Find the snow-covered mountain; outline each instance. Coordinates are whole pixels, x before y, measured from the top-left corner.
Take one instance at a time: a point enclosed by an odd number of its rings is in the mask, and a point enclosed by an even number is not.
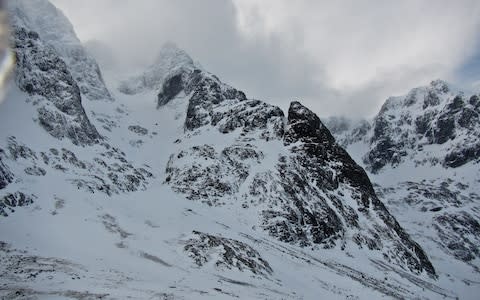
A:
[[[68,65],[71,75],[75,80],[85,98],[92,100],[104,100],[111,101],[112,99],[103,81],[99,67],[93,58],[87,52],[76,35],[72,25],[62,12],[49,2],[44,0],[19,0],[17,1],[10,1],[9,6],[10,15],[16,15],[10,22],[15,28],[20,27],[30,29],[40,35],[42,43],[49,47],[53,48],[58,56]]]
[[[121,93],[134,95],[149,90],[159,90],[165,80],[169,76],[175,76],[186,71],[191,71],[195,69],[201,70],[201,66],[197,63],[194,62],[186,52],[180,49],[173,43],[167,43],[162,48],[154,63],[151,65],[144,71],[139,74],[134,75],[125,80],[122,80],[118,88]]]
[[[83,49],[67,19],[46,0],[12,2],[9,8],[12,26],[12,47],[17,58],[15,80],[0,109],[0,296],[9,299],[126,299],[197,299],[201,298],[290,299],[348,299],[461,297],[474,300],[478,289],[478,271],[474,269],[468,274],[459,272],[475,266],[476,258],[440,262],[449,253],[424,242],[426,235],[418,235],[407,215],[402,215],[401,194],[372,185],[367,174],[338,143],[316,115],[297,101],[291,103],[288,112],[262,101],[249,99],[244,93],[224,83],[171,43],[163,47],[154,63],[140,74],[125,74],[125,80],[116,81],[117,74],[105,74],[105,82],[94,59]],[[362,143],[375,126],[364,123],[356,143]],[[464,247],[476,247],[476,237],[466,235]],[[462,196],[470,187],[459,193],[463,218],[468,218]],[[456,228],[458,217],[437,223]],[[454,167],[437,163],[438,168],[449,170]],[[474,167],[473,159],[461,167]],[[426,213],[438,213],[437,207]],[[444,268],[448,263],[454,271]]]
[[[480,100],[477,94],[466,95],[450,86],[444,81],[436,80],[426,87],[421,87],[411,90],[406,96],[389,98],[382,107],[379,113],[374,119],[371,132],[366,137],[370,142],[368,154],[364,159],[365,163],[373,173],[377,172],[385,166],[395,167],[408,159],[418,165],[426,164],[430,166],[440,164],[447,168],[453,168],[462,166],[472,161],[478,162],[480,155],[480,146],[478,138],[480,134],[478,126],[480,122]]]
[[[445,81],[435,80],[430,85],[412,89],[407,95],[389,98],[372,121],[357,123],[340,119],[331,119],[327,124],[333,129],[338,140],[368,171],[378,195],[405,227],[408,232],[418,240],[427,253],[436,252],[432,259],[437,271],[446,272],[467,282],[475,278],[479,278],[480,221],[480,165],[480,108],[479,93],[465,93]]]

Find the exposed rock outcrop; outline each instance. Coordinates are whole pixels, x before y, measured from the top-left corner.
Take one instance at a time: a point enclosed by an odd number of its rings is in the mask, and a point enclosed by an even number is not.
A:
[[[72,25],[60,10],[59,10],[47,0],[17,0],[8,2],[8,6],[10,13],[10,21],[13,27],[24,27],[29,31],[33,31],[37,34],[44,45],[54,51],[58,58],[65,62],[68,67],[68,70],[82,95],[87,99],[92,100],[97,100],[114,101],[105,85],[100,69],[94,58],[89,55],[75,33]]]
[[[426,87],[415,88],[410,93],[403,97],[392,97],[387,100],[373,122],[371,131],[364,134],[364,138],[368,140],[370,148],[364,158],[364,162],[373,173],[377,173],[387,165],[395,167],[409,159],[421,164],[429,163],[433,165],[440,163],[446,167],[455,168],[480,159],[480,144],[478,143],[480,119],[480,110],[477,99],[478,95],[472,95],[468,100],[461,91],[451,89],[445,81],[436,80]],[[423,151],[426,146],[434,146],[442,150],[421,155],[417,155],[417,150]],[[345,143],[347,145],[359,141],[351,139]]]
[[[268,262],[262,258],[258,252],[250,246],[242,242],[236,240],[195,231],[194,230],[192,239],[187,240],[184,249],[197,265],[201,267],[212,260],[217,268],[237,269],[240,271],[249,271],[254,274],[268,276],[274,272]]]
[[[6,164],[3,161],[4,152],[1,148],[0,151],[0,190],[4,188],[10,183],[11,183],[13,179],[13,175]]]
[[[247,99],[244,94],[220,82],[216,77],[202,71],[187,73],[175,79],[173,95],[183,92],[189,96],[185,124],[185,137],[180,142],[184,149],[171,155],[167,165],[165,183],[171,185],[172,189],[192,200],[199,200],[210,205],[229,205],[240,202],[242,207],[259,213],[258,225],[272,236],[284,242],[302,246],[345,249],[351,247],[364,248],[368,251],[381,251],[385,259],[415,273],[425,272],[435,277],[435,270],[423,250],[403,229],[378,198],[365,171],[352,160],[345,150],[338,145],[332,135],[316,115],[298,102],[292,102],[287,119],[280,109],[260,101]],[[216,131],[217,138],[227,141],[216,144],[190,144],[190,137],[204,134],[212,129]]]
[[[14,25],[12,37],[12,46],[16,56],[16,67],[15,80],[18,87],[29,95],[37,107],[38,117],[38,123],[50,134],[56,138],[61,139],[68,138],[76,145],[90,145],[98,142],[102,139],[96,129],[90,122],[84,111],[80,90],[65,63],[52,48],[45,45],[36,32]]]

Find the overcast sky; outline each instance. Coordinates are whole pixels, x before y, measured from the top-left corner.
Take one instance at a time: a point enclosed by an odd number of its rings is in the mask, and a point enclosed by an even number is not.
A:
[[[99,41],[113,50],[116,63],[125,71],[146,65],[153,60],[162,44],[170,40],[184,49],[207,70],[218,75],[223,81],[245,91],[248,96],[286,107],[289,101],[299,99],[321,116],[342,115],[357,117],[373,116],[387,96],[406,93],[411,88],[429,83],[432,79],[441,78],[466,86],[480,83],[480,0],[389,1],[381,0],[321,1],[253,0],[94,0],[51,0],[71,20],[80,39],[85,42]]]

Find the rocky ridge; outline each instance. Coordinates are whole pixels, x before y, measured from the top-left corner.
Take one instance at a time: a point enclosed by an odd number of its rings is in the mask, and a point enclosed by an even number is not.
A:
[[[333,120],[329,124],[342,144],[357,157],[369,172],[378,195],[406,228],[408,232],[418,237],[422,246],[441,250],[445,258],[440,260],[441,266],[446,261],[458,260],[460,264],[464,263],[477,272],[479,268],[478,242],[480,214],[478,183],[480,179],[478,164],[480,160],[479,143],[480,107],[478,94],[463,92],[443,80],[434,80],[427,86],[414,88],[407,95],[389,98],[372,121],[357,124],[344,120]],[[448,273],[449,266],[443,270]]]
[[[414,88],[405,96],[388,98],[374,119],[370,126],[363,124],[354,128],[341,138],[341,143],[346,146],[362,141],[368,144],[369,149],[363,158],[363,162],[372,173],[380,172],[383,167],[395,167],[408,160],[412,161],[416,164],[433,166],[439,164],[448,168],[454,168],[462,166],[470,162],[478,162],[480,157],[478,138],[480,134],[479,128],[480,120],[480,100],[477,94],[466,94],[442,80],[434,80],[429,86]]]
[[[12,28],[11,43],[16,59],[15,82],[19,89],[27,93],[33,105],[37,107],[38,123],[49,133],[54,137],[60,139],[67,138],[77,145],[91,145],[99,142],[102,138],[89,120],[82,105],[82,96],[81,91],[68,66],[55,49],[45,43],[38,33],[32,30],[33,25],[29,18],[22,11],[12,14],[11,23]],[[21,0],[18,4],[23,4]]]
[[[241,201],[243,208],[258,211],[259,217],[258,225],[274,237],[282,241],[302,246],[345,249],[353,245],[373,251],[381,251],[386,259],[416,273],[426,272],[434,276],[434,269],[421,247],[411,239],[377,197],[366,174],[335,141],[333,137],[317,116],[298,102],[292,102],[287,119],[280,109],[257,100],[249,100],[240,92],[220,82],[216,77],[200,70],[178,74],[178,86],[172,96],[182,91],[189,96],[184,127],[185,135],[178,144],[184,149],[172,154],[166,168],[166,182],[174,191],[184,194],[188,199],[197,200],[216,206]],[[213,134],[229,142],[202,144],[189,142],[213,129]],[[166,90],[165,86],[171,86],[167,78],[159,94],[159,100]],[[391,248],[384,246],[385,239],[394,244]],[[267,155],[273,156],[277,152],[279,157],[266,159]],[[163,101],[159,105],[164,105],[169,102]],[[268,153],[263,149],[271,149]]]
[[[24,27],[28,29],[27,31],[34,31],[41,39],[42,43],[54,50],[60,59],[64,61],[68,66],[70,74],[77,84],[80,91],[86,99],[93,100],[113,101],[113,98],[106,87],[99,67],[94,58],[89,55],[76,35],[72,25],[65,15],[47,0],[19,0],[10,2],[7,6],[9,11],[9,15],[14,18],[9,21],[16,27]],[[48,15],[48,20],[44,17]]]

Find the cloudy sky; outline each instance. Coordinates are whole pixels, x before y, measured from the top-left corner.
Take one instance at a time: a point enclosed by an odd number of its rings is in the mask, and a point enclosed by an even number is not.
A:
[[[216,74],[224,81],[246,92],[249,97],[261,99],[286,107],[288,102],[294,99],[301,100],[321,116],[336,115],[362,117],[374,115],[387,96],[406,93],[410,88],[428,83],[433,79],[442,78],[467,87],[476,85],[480,91],[480,1],[476,0],[415,0],[395,1],[373,0],[330,1],[246,0],[81,0],[51,0],[72,22],[80,39],[93,45],[103,45],[111,49],[114,55],[107,56],[126,72],[152,62],[163,42],[172,41],[185,50],[208,70]]]

